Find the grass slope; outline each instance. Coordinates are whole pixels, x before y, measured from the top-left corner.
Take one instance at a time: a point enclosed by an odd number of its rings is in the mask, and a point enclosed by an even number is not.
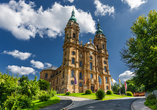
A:
[[[92,99],[96,100],[97,99],[95,93],[89,94],[88,95],[83,93],[72,93],[68,96],[72,96],[84,98]],[[103,100],[108,100],[122,98],[127,97],[131,97],[133,96],[119,95],[114,94],[112,95],[105,95],[105,99],[104,97]],[[56,95],[63,96],[67,96],[64,94],[58,94]]]
[[[33,101],[34,105],[33,108],[21,109],[22,110],[38,110],[45,107],[55,104],[60,102],[60,98],[56,96],[52,97],[51,97],[49,101],[45,101],[41,102],[38,100]]]

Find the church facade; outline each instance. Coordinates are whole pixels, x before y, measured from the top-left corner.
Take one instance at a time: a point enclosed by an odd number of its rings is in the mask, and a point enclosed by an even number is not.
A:
[[[68,91],[72,93],[82,93],[86,91],[86,90],[91,88],[92,92],[96,92],[98,89],[102,89],[106,92],[107,90],[111,90],[111,85],[110,78],[111,76],[109,71],[108,58],[108,53],[106,45],[107,41],[107,40],[100,27],[100,24],[98,20],[97,29],[93,42],[93,44],[91,38],[89,42],[83,45],[81,40],[81,43],[79,43],[79,25],[75,17],[75,13],[73,9],[71,17],[68,22],[65,28],[65,36],[63,48],[63,61],[61,66],[57,68],[53,66],[49,68],[45,69],[40,72],[40,79],[43,79],[49,81],[51,85],[51,87],[59,93],[64,93]]]

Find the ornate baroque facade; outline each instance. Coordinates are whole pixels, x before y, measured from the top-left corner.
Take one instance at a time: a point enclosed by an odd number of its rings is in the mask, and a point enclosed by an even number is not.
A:
[[[82,40],[80,44],[79,41],[79,24],[76,22],[75,13],[73,9],[71,17],[68,22],[65,28],[65,38],[63,48],[63,60],[62,64],[59,68],[55,67],[51,67],[43,70],[40,73],[40,79],[43,79],[49,81],[54,90],[55,90],[59,93],[64,93],[67,91],[78,93],[80,92],[80,93],[84,92],[88,89],[90,89],[94,92],[99,89],[103,89],[106,93],[107,90],[111,90],[111,85],[110,78],[111,76],[109,71],[108,58],[108,54],[106,45],[107,41],[104,34],[100,27],[99,21],[98,21],[96,34],[92,44],[92,40],[84,45],[82,44]]]

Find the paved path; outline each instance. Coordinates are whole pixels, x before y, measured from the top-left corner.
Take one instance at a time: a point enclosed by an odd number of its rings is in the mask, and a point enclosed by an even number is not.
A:
[[[59,110],[71,104],[72,104],[72,100],[66,97],[59,96],[57,97],[60,97],[61,101],[58,103],[44,108],[40,109],[41,110]]]
[[[127,98],[117,99],[105,101],[93,100],[81,98],[73,97],[67,97],[73,100],[74,104],[74,105],[67,109],[70,110],[131,110],[131,106],[132,102],[138,99],[139,98]]]
[[[141,98],[143,99],[139,99],[133,102],[132,106],[132,110],[153,110],[144,105],[145,99],[146,98]]]

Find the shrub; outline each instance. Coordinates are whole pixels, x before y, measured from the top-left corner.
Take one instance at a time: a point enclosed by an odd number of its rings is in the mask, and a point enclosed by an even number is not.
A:
[[[145,99],[148,100],[156,99],[156,96],[153,94],[149,94],[151,95],[147,95],[149,96]]]
[[[40,90],[48,90],[50,87],[50,83],[48,81],[41,79],[38,81],[39,83]]]
[[[57,93],[55,92],[57,91],[53,90],[53,88],[50,88],[52,89],[47,92],[50,94],[51,98],[52,97]]]
[[[107,95],[112,95],[113,94],[112,90],[108,90],[107,93]]]
[[[65,95],[70,95],[70,92],[66,92]]]
[[[92,91],[89,89],[85,91],[85,94],[92,94]]]
[[[48,101],[49,100],[51,96],[50,95],[47,91],[42,90],[40,93],[39,99],[41,102],[44,101]]]
[[[29,98],[27,97],[29,96],[17,94],[16,93],[12,93],[11,96],[8,96],[6,101],[4,103],[4,107],[10,110],[20,110],[22,108],[30,108],[32,103],[31,104],[31,99]]]
[[[131,91],[127,91],[126,94],[128,96],[133,96],[133,95]]]
[[[105,96],[105,92],[101,89],[100,89],[96,92],[96,96],[97,98],[102,100]]]

